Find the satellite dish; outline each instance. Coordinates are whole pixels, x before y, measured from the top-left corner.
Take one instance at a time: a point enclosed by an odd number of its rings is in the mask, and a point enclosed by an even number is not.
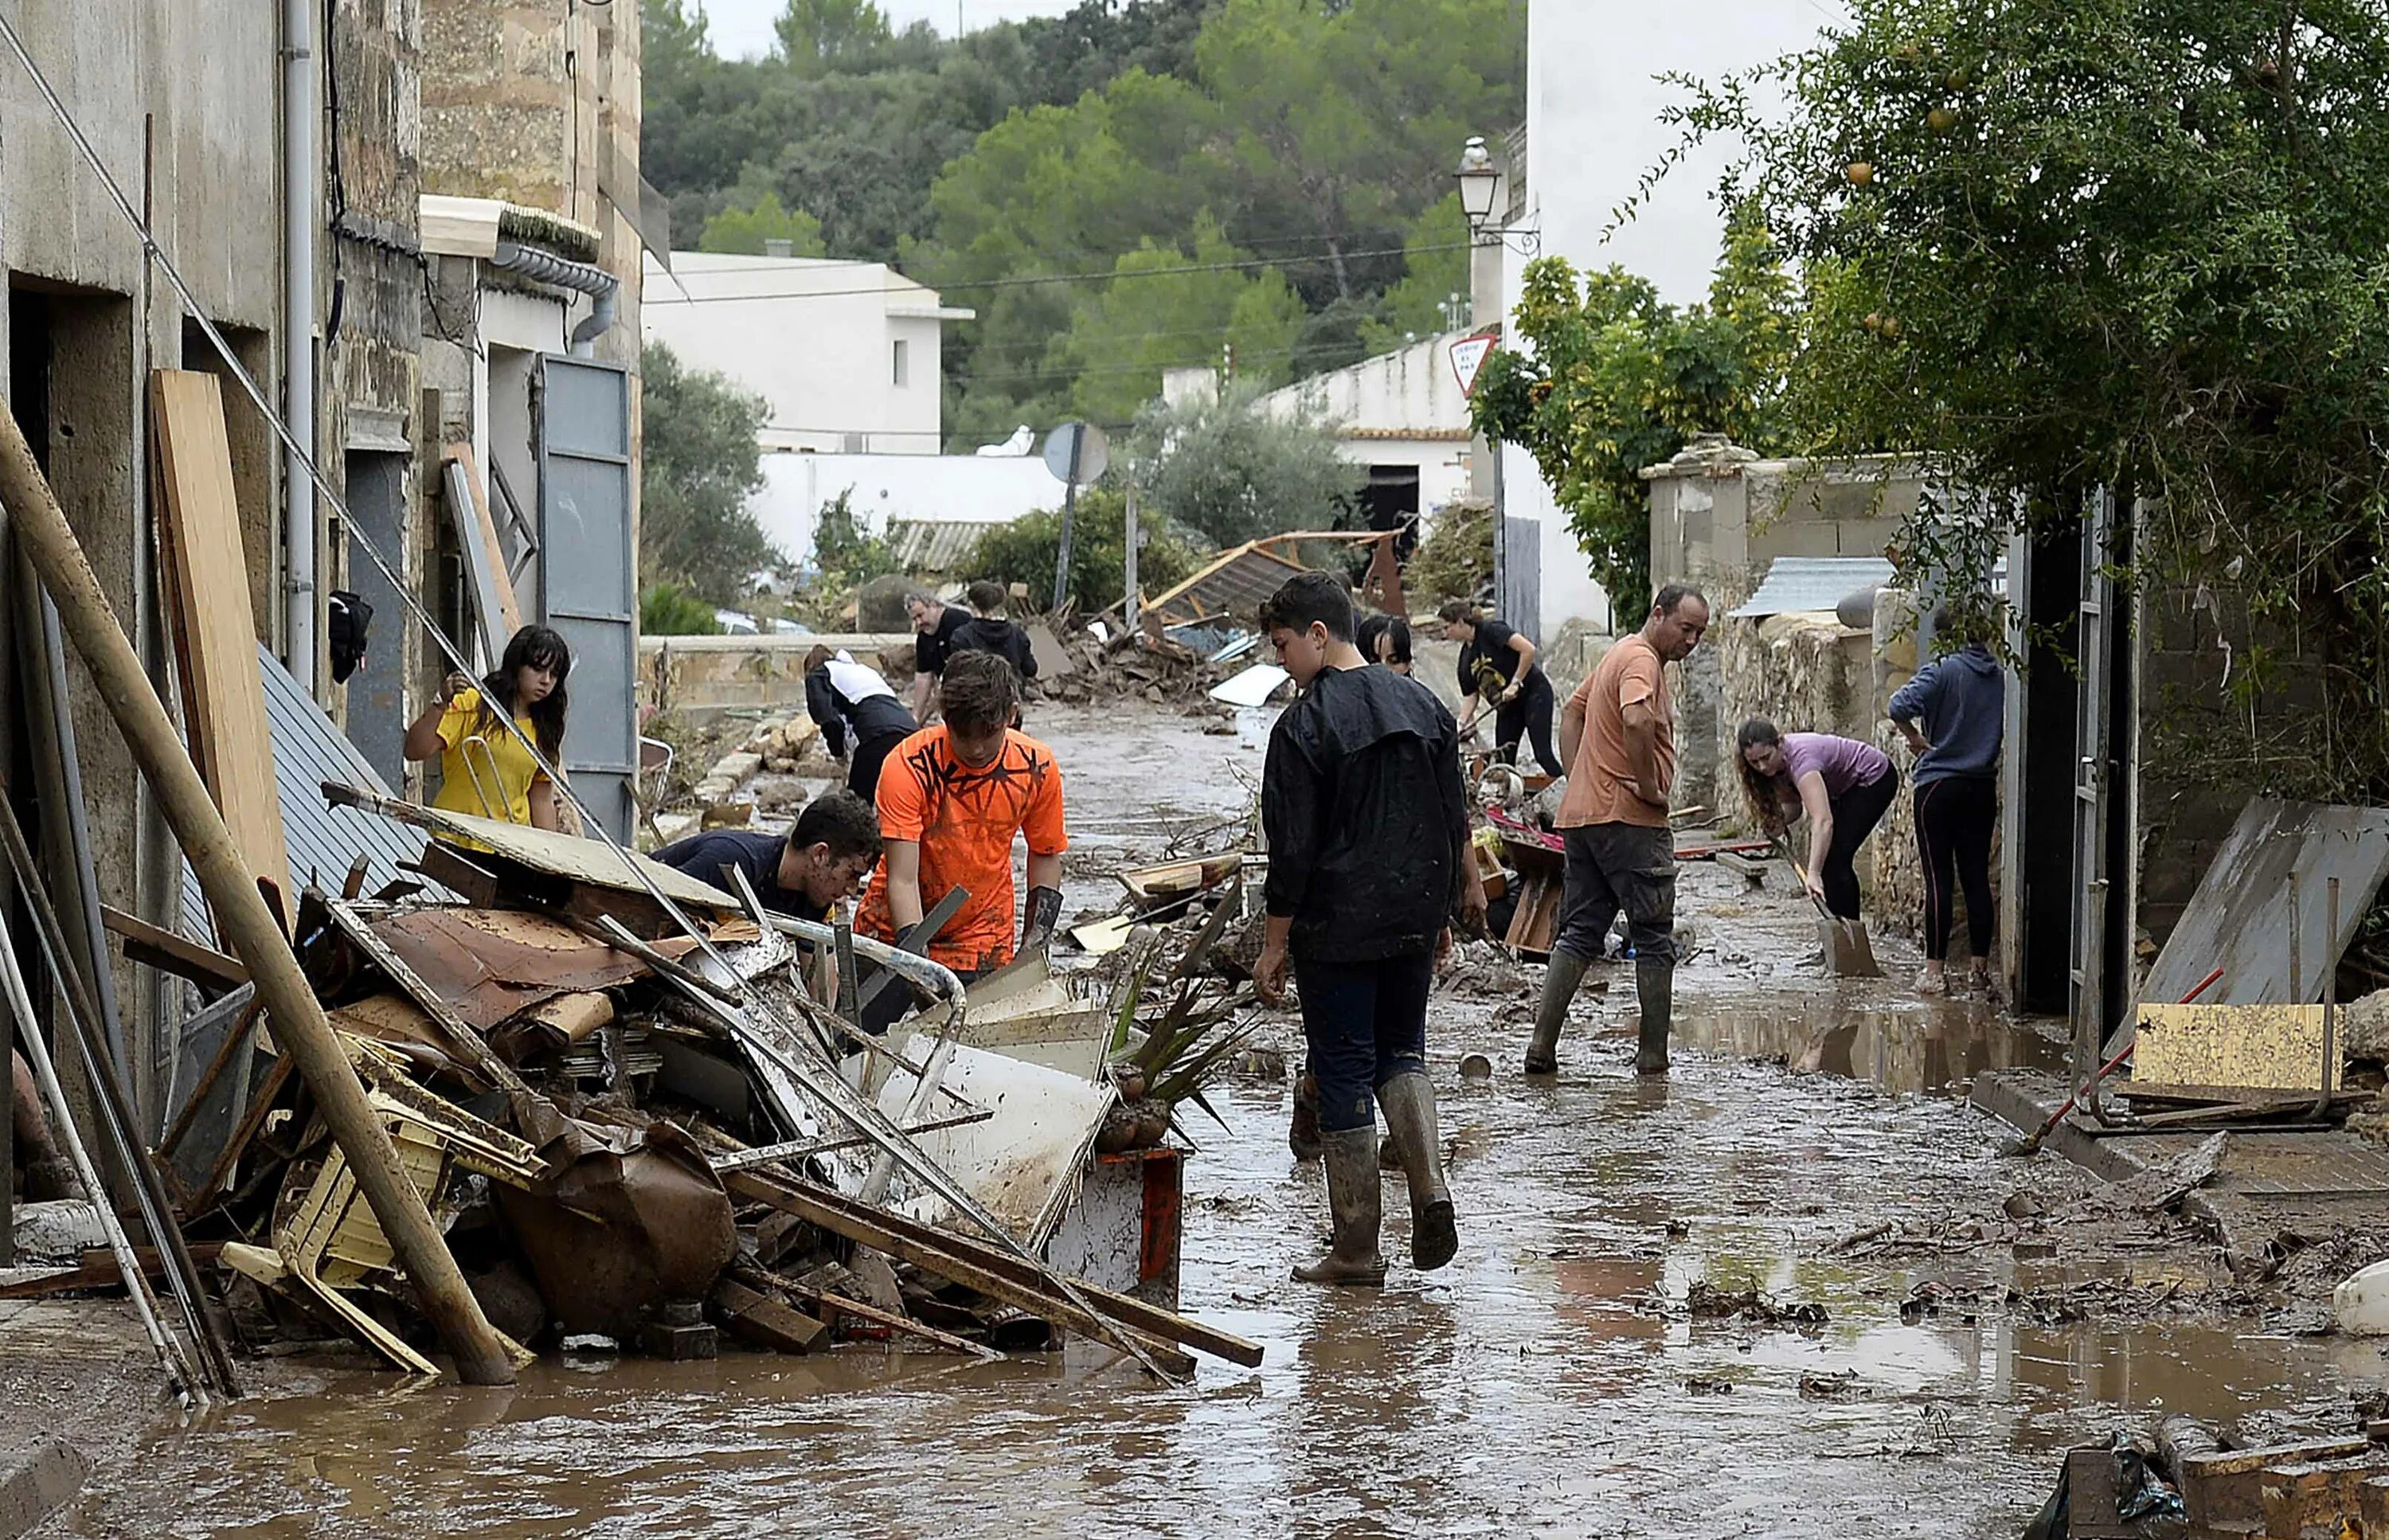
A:
[[[1050,472],[1067,486],[1084,487],[1101,478],[1108,464],[1108,442],[1099,426],[1084,422],[1071,422],[1055,428],[1046,439],[1041,456]]]

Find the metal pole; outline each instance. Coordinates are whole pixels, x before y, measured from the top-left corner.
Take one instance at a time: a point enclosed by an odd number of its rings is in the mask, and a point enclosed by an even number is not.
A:
[[[1138,626],[1139,588],[1139,489],[1132,479],[1126,488],[1124,523],[1125,569],[1124,617],[1128,630],[1132,634]]]
[[[314,6],[310,0],[283,0],[285,303],[283,346],[287,421],[292,437],[312,452],[317,443],[313,354],[317,160],[315,89]],[[286,643],[289,671],[311,698],[316,694],[315,568],[317,521],[314,490],[308,457],[293,451],[286,456]]]
[[[210,1400],[181,1349],[160,1320],[145,1270],[121,1224],[80,1133],[39,1029],[5,922],[0,920],[0,988],[56,1123],[58,1136],[90,1199],[145,1331],[179,1397],[194,1408],[206,1406]]]
[[[1052,610],[1059,612],[1068,597],[1068,582],[1075,505],[1075,494],[1079,480],[1086,433],[1083,424],[1073,424],[1069,426],[1070,448],[1064,507],[1057,547],[1057,557]]]

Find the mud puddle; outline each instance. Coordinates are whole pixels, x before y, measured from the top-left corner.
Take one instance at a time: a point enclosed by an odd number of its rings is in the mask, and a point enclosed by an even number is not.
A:
[[[1778,1063],[1796,1074],[1820,1073],[1863,1081],[1893,1093],[1963,1096],[1976,1075],[2007,1068],[2063,1069],[2067,1063],[2068,1046],[2050,1028],[2004,1017],[1983,1002],[1953,999],[1914,999],[1885,1005],[1855,1004],[1828,994],[1821,998],[1757,1002],[1746,998],[1691,1003],[1678,1013],[1675,1028],[1678,1038],[1708,1052]]]
[[[404,1390],[385,1375],[281,1374],[265,1394],[161,1436],[83,1501],[58,1532],[76,1534],[831,1536],[1570,1534],[2012,1536],[2047,1495],[2062,1448],[2180,1409],[2225,1420],[2267,1411],[2344,1426],[2349,1388],[2389,1381],[2380,1348],[2179,1321],[2046,1320],[2007,1295],[2108,1275],[2161,1285],[2179,1256],[2022,1262],[1999,1245],[1858,1255],[1841,1241],[1872,1225],[1931,1236],[2018,1179],[1993,1151],[2009,1133],[1949,1094],[1980,1069],[2062,1051],[1962,1002],[1913,1003],[1888,981],[1857,987],[1799,975],[1790,960],[1813,934],[1791,905],[1735,898],[1714,960],[1685,970],[1678,1064],[1664,1083],[1629,1075],[1631,977],[1578,1012],[1553,1082],[1520,1078],[1521,998],[1437,998],[1429,1030],[1463,1250],[1441,1273],[1410,1271],[1403,1184],[1387,1177],[1386,1249],[1397,1266],[1384,1293],[1307,1290],[1286,1277],[1324,1228],[1321,1177],[1285,1153],[1286,1087],[1240,1080],[1211,1097],[1227,1126],[1191,1114],[1183,1266],[1184,1308],[1267,1344],[1258,1371],[1207,1363],[1193,1386],[1160,1389],[1096,1354],[992,1365],[854,1345],[809,1361],[735,1353],[712,1364],[545,1360],[509,1391]],[[1157,712],[1127,722],[1041,707],[1030,726],[1062,756],[1076,848],[1092,862],[1158,856],[1152,819],[1221,817],[1244,805],[1223,757],[1258,770],[1259,718],[1232,740]],[[1696,1281],[1824,1313],[1808,1326],[1691,1317],[1684,1303]],[[1111,901],[1107,870],[1074,863],[1072,904]],[[1690,907],[1732,894],[1723,876],[1689,868]],[[1456,1063],[1470,1050],[1494,1059],[1491,1079],[1462,1080]],[[1782,1066],[1821,1040],[1815,1075]],[[1937,1312],[1911,1303],[1933,1285],[1948,1293]]]

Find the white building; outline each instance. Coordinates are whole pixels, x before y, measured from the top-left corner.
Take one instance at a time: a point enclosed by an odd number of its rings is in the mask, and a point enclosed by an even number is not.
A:
[[[945,322],[972,319],[975,311],[941,305],[939,294],[880,263],[674,251],[671,272],[648,258],[643,323],[645,338],[664,343],[690,368],[719,372],[766,400],[771,414],[758,439],[765,450],[878,454],[936,455],[941,448],[941,330]]]
[[[1613,230],[1614,212],[1630,199],[1642,177],[1679,141],[1680,129],[1659,120],[1664,108],[1685,101],[1685,92],[1656,78],[1672,70],[1716,82],[1808,44],[1841,13],[1831,0],[1692,0],[1657,9],[1542,2],[1528,6],[1527,122],[1505,148],[1494,124],[1486,134],[1520,186],[1504,189],[1495,215],[1515,230],[1501,254],[1500,289],[1505,316],[1518,301],[1530,231],[1541,255],[1565,258],[1581,271],[1618,264],[1654,282],[1664,298],[1679,305],[1705,300],[1722,237],[1722,219],[1712,196],[1730,150],[1706,145],[1675,166],[1631,220]],[[1612,605],[1591,577],[1563,514],[1527,451],[1512,445],[1501,452],[1505,515],[1530,522],[1539,592],[1539,640],[1548,644],[1571,619],[1606,625]],[[1641,595],[1619,597],[1618,619],[1633,620],[1644,604]]]
[[[1391,528],[1387,515],[1428,516],[1469,490],[1469,407],[1449,353],[1457,335],[1428,339],[1286,386],[1259,399],[1258,409],[1283,420],[1305,416],[1332,429],[1343,458],[1366,468],[1369,479],[1364,498],[1373,525]]]
[[[781,453],[761,456],[765,486],[748,504],[763,531],[786,558],[801,563],[810,559],[820,509],[844,493],[858,524],[874,534],[897,536],[901,553],[926,568],[943,568],[942,556],[994,525],[1009,522],[1035,510],[1059,506],[1063,490],[1038,454],[1013,456]]]

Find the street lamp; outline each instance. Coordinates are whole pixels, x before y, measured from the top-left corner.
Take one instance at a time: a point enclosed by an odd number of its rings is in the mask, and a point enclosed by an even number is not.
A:
[[[1466,141],[1456,174],[1462,206],[1473,232],[1481,233],[1490,220],[1501,175],[1482,136],[1472,136]]]

